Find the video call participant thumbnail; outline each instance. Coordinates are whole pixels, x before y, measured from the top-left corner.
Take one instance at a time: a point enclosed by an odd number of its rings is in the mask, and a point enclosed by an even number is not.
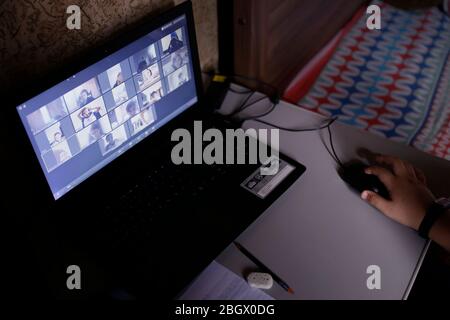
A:
[[[132,130],[132,135],[136,135],[137,134],[149,126],[156,121],[156,113],[153,107],[148,107],[136,116],[132,118],[130,122]]]
[[[35,135],[41,131],[52,125],[68,115],[68,114],[64,100],[61,98],[59,98],[40,108],[27,116],[27,121],[30,128],[33,134]]]
[[[175,52],[169,56],[163,59],[162,63],[163,65],[163,71],[165,76],[166,76],[178,69],[189,62],[189,58],[187,48],[185,47]]]
[[[88,105],[83,107],[70,115],[76,132],[80,131],[88,126],[92,123],[98,120],[107,113],[105,105],[102,96],[96,100],[92,102]]]
[[[169,88],[169,92],[171,92],[175,90],[183,85],[189,81],[189,75],[187,65],[184,65],[184,66],[174,72],[167,77],[168,81]]]
[[[126,59],[120,63],[113,66],[104,72],[98,75],[98,81],[101,88],[103,94],[113,89],[118,87],[124,83],[133,76],[132,75],[129,59]]]
[[[65,140],[65,135],[62,129],[60,124],[56,124],[45,131],[47,138],[51,147]]]
[[[145,89],[155,82],[159,80],[160,78],[160,74],[158,64],[156,63],[136,75],[136,80],[139,92]]]
[[[108,117],[104,116],[99,120],[95,122],[88,127],[77,133],[77,138],[79,146],[81,151],[98,141],[112,130]]]
[[[101,95],[100,89],[95,77],[69,92],[64,95],[64,99],[66,103],[68,109],[70,113],[75,111],[90,103],[96,99]]]
[[[183,40],[184,42],[183,29],[181,28],[173,32],[169,35],[168,35],[161,40],[162,49],[164,54],[169,54],[173,53],[183,47],[184,45]]]
[[[105,155],[115,150],[123,144],[129,138],[127,133],[126,130],[125,125],[122,125],[114,130],[110,133],[108,134],[99,142],[102,155]]]
[[[160,81],[155,84],[141,93],[139,95],[141,99],[143,107],[148,107],[146,106],[152,105],[158,101],[165,95],[163,93],[162,82]]]
[[[113,130],[127,121],[132,117],[138,114],[140,110],[138,102],[137,97],[134,97],[134,98],[123,104],[115,109],[109,113],[109,116],[111,123]]]
[[[133,74],[138,74],[142,73],[145,69],[147,69],[156,62],[157,59],[156,48],[155,44],[151,45],[145,49],[133,55],[131,59],[130,59],[132,71]]]
[[[124,102],[128,100],[129,98],[126,86],[125,87],[125,83],[123,83],[113,89],[112,92],[112,93],[114,100],[115,105],[119,105]]]
[[[44,163],[48,172],[50,172],[54,170],[72,158],[73,155],[68,143],[67,140],[65,140],[53,146],[49,152],[43,154],[42,157]]]

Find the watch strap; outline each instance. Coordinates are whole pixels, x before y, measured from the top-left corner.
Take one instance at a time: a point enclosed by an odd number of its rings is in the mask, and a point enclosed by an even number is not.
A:
[[[418,230],[419,235],[423,238],[425,239],[429,239],[429,233],[431,229],[435,223],[443,213],[447,210],[444,206],[437,202],[434,202],[429,208],[427,211],[425,216]]]
[[[436,201],[436,202],[440,204],[446,209],[450,209],[450,198],[442,198]]]

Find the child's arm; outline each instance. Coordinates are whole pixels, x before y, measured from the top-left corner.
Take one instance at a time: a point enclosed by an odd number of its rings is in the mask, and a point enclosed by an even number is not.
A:
[[[366,191],[362,192],[362,198],[378,209],[387,216],[392,219],[415,230],[419,230],[420,226],[432,204],[435,202],[435,197],[427,187],[425,177],[421,171],[415,168],[410,164],[394,157],[382,156],[378,156],[375,161],[381,166],[375,166],[367,169],[366,173],[377,176],[385,185],[389,191],[392,200],[386,200],[374,192]],[[433,225],[429,233],[430,238],[450,252],[450,213],[447,211],[440,216]],[[391,170],[385,168],[387,167],[391,168]]]

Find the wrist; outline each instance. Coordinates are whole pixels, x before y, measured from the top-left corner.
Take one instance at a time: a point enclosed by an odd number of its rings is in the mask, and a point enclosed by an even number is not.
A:
[[[416,214],[414,216],[414,221],[410,221],[413,223],[410,227],[414,230],[418,232],[424,220],[425,219],[430,208],[436,202],[435,199],[428,199],[427,201],[423,201],[420,206],[418,204],[417,206],[418,210],[416,210]]]
[[[449,252],[450,252],[450,236],[449,232],[450,228],[450,210],[447,210],[436,222],[433,226],[430,231],[429,238]]]
[[[430,204],[428,208],[424,214],[420,224],[417,230],[420,236],[426,239],[429,239],[432,232],[431,232],[442,216],[444,216],[448,211],[450,207],[450,200],[446,199],[440,199]]]

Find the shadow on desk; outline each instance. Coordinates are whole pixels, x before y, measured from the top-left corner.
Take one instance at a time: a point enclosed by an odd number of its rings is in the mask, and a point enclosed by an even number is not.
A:
[[[443,300],[450,301],[450,254],[445,251],[434,243],[432,243],[412,289],[408,300],[414,301],[423,300]]]

